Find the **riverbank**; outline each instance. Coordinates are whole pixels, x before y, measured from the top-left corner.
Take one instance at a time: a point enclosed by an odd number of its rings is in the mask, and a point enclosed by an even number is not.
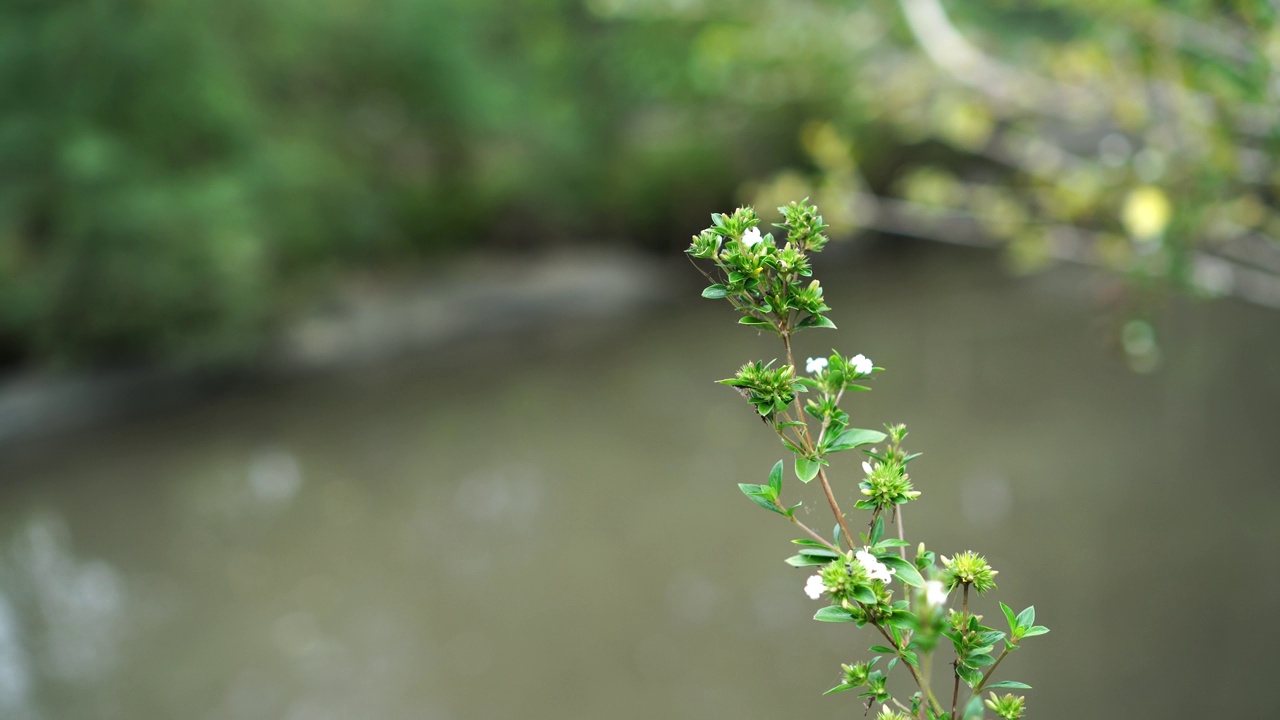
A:
[[[347,281],[283,324],[259,362],[248,367],[218,374],[160,367],[136,367],[111,370],[56,372],[28,369],[0,379],[0,447],[162,411],[189,403],[231,382],[266,381],[377,364],[416,354],[429,355],[462,340],[521,333],[563,319],[623,316],[670,296],[667,277],[657,259],[637,252],[594,250],[559,250],[535,254],[479,255],[457,260],[424,275],[410,278]]]

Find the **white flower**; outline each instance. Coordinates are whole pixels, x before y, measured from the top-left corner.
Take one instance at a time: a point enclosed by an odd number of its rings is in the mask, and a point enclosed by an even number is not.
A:
[[[821,575],[814,574],[808,577],[804,591],[810,598],[815,600],[819,599],[826,590],[826,588]]]
[[[757,244],[762,241],[761,232],[756,228],[750,228],[742,234],[741,242],[744,246],[749,248]]]
[[[863,550],[856,553],[856,558],[866,571],[870,579],[889,582],[895,570],[889,568],[878,560],[869,552]]]
[[[849,360],[850,364],[859,375],[866,375],[871,373],[874,367],[872,361],[860,353]]]
[[[867,476],[871,476],[874,470],[872,466],[869,462],[865,461],[862,464],[862,468]]]
[[[943,583],[936,580],[927,581],[925,588],[926,592],[926,603],[931,607],[936,607],[945,603],[948,594]]]
[[[815,374],[826,369],[828,365],[828,359],[821,357],[815,358],[811,357],[806,360],[806,372],[810,374]]]

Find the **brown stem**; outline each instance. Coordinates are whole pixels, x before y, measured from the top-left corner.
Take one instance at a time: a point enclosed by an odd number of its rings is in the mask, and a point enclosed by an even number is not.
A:
[[[927,704],[931,703],[935,706],[937,711],[941,712],[941,705],[932,691],[914,666],[904,660],[903,663],[908,669],[923,694]],[[879,631],[889,644],[901,655],[901,649],[898,644],[892,637],[880,624],[873,622],[873,626]],[[866,606],[859,602],[859,606],[865,610]]]
[[[832,511],[835,515],[842,530],[851,549],[856,549],[855,536],[850,531],[845,518],[835,498],[829,482],[827,479],[825,469],[819,466],[818,477]]]
[[[960,678],[958,672],[959,660],[953,661],[954,676],[953,697],[951,713],[951,716],[954,720],[958,699],[959,686]]]
[[[811,528],[793,516],[789,516],[792,522],[795,524],[813,539],[823,544],[824,547],[839,554],[841,551],[839,547],[832,544]]]

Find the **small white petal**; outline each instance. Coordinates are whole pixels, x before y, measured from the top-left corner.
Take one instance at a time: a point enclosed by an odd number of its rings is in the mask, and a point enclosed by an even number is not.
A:
[[[825,585],[821,576],[816,574],[808,577],[804,591],[810,598],[815,600],[819,599],[826,590]]]
[[[743,233],[742,238],[742,244],[747,247],[751,247],[761,242],[762,238],[758,228],[750,228]]]
[[[858,374],[863,375],[871,373],[874,368],[872,361],[861,354],[859,354],[850,359],[850,364]]]
[[[926,602],[929,606],[934,607],[942,605],[946,600],[948,594],[943,583],[939,581],[933,580],[926,583]]]
[[[865,461],[862,463],[862,467],[865,473],[869,476],[873,473],[873,469],[869,462]]]
[[[816,358],[811,357],[806,360],[806,371],[810,374],[815,374],[824,370],[825,370],[828,365],[828,359],[820,357]]]
[[[882,563],[870,553],[864,550],[856,553],[856,559],[863,566],[867,573],[869,578],[886,582],[890,582],[892,576],[896,571],[888,567]]]

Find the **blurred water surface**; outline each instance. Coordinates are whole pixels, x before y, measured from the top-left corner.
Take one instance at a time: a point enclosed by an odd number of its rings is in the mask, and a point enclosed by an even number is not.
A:
[[[792,532],[738,495],[735,482],[760,482],[782,453],[737,395],[713,383],[749,358],[776,356],[772,340],[736,326],[727,305],[700,300],[692,283],[684,300],[632,317],[579,319],[392,365],[234,391],[182,412],[6,450],[0,461],[0,716],[20,719],[619,718],[836,718],[862,714],[851,695],[819,696],[837,681],[838,663],[865,658],[870,632],[813,623],[802,572],[783,565]],[[1280,496],[1275,480],[1280,316],[1233,302],[1179,303],[1164,330],[1163,367],[1153,375],[1136,375],[1102,339],[1109,336],[1086,274],[1062,269],[1025,280],[1008,277],[991,256],[948,249],[868,266],[818,259],[840,331],[801,336],[800,353],[862,352],[889,369],[849,405],[855,426],[908,422],[910,448],[925,451],[912,473],[924,496],[907,514],[907,531],[943,553],[977,548],[999,569],[1000,596],[1018,609],[1033,602],[1051,632],[1005,662],[1009,677],[1029,682],[1031,718],[1262,717],[1278,633],[1266,614],[1280,590],[1274,569]],[[855,493],[856,457],[835,466],[844,498]],[[812,523],[829,523],[812,488],[787,488],[812,506]]]

